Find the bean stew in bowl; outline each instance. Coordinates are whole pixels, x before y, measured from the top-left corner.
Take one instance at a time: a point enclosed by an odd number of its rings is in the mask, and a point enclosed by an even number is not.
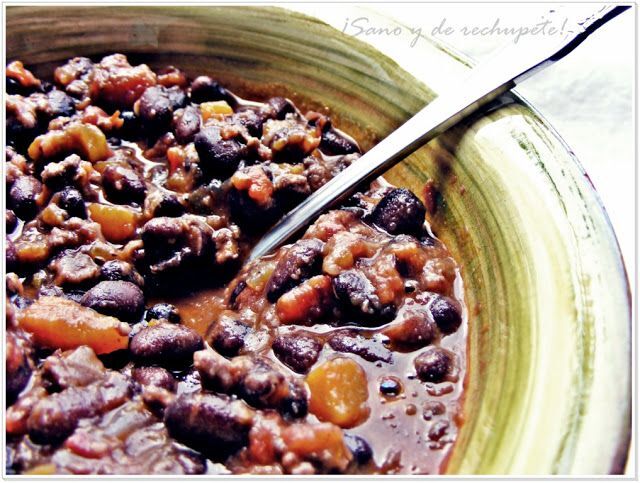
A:
[[[262,102],[241,99],[208,75],[191,78],[173,65],[154,72],[146,64],[132,65],[124,54],[112,54],[96,60],[78,56],[55,68],[50,79],[38,79],[17,59],[7,66],[7,227],[7,471],[28,474],[57,473],[88,474],[224,473],[289,474],[342,473],[436,473],[442,470],[462,420],[462,390],[465,372],[465,307],[458,265],[425,221],[426,207],[413,192],[380,181],[317,220],[299,240],[249,264],[242,263],[256,240],[282,215],[361,156],[357,141],[338,129],[325,113],[301,110],[289,99],[274,96]]]

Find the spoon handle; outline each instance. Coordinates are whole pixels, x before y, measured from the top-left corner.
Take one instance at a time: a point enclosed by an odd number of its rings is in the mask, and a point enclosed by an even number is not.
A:
[[[397,129],[281,219],[256,245],[249,256],[250,260],[269,253],[311,224],[322,212],[341,203],[361,187],[376,178],[419,148],[486,104],[495,99],[531,75],[564,57],[601,26],[630,7],[610,4],[587,14],[574,13],[574,18],[565,22],[563,35],[532,35],[524,36],[500,49],[490,58],[472,70],[468,76],[444,92]],[[552,10],[549,17],[559,17],[560,10]]]

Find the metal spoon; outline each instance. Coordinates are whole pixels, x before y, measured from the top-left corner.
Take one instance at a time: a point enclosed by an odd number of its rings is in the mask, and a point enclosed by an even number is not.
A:
[[[480,108],[512,88],[531,75],[564,57],[601,26],[630,7],[617,5],[608,5],[586,15],[580,15],[566,22],[566,34],[562,36],[543,35],[520,37],[517,43],[510,42],[484,63],[473,69],[469,76],[434,100],[387,137],[286,215],[259,241],[250,254],[249,260],[268,254],[312,223],[322,212],[341,203],[360,187],[373,180],[425,144]],[[558,17],[561,13],[551,10],[552,16]]]

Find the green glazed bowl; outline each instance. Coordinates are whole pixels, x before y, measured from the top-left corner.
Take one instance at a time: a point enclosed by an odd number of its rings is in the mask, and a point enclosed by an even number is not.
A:
[[[631,428],[630,295],[622,259],[607,216],[584,171],[555,131],[521,99],[511,94],[489,112],[464,122],[422,149],[385,175],[390,182],[421,193],[426,180],[433,179],[441,194],[431,225],[461,264],[469,313],[469,342],[464,421],[446,471],[455,474],[601,474],[623,471]],[[172,63],[190,73],[210,73],[241,95],[260,98],[272,93],[284,94],[308,108],[328,108],[338,126],[354,134],[367,149],[437,95],[436,87],[469,67],[440,44],[421,41],[414,54],[428,66],[432,78],[416,79],[369,45],[339,32],[316,18],[285,10],[261,7],[69,7],[7,7],[7,60],[20,59],[41,75],[70,56],[122,52],[156,67]]]

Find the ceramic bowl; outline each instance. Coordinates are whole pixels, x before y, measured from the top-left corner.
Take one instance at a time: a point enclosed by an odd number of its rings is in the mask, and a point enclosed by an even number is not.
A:
[[[599,474],[622,471],[630,436],[630,297],[623,261],[605,211],[581,166],[554,130],[522,99],[510,94],[492,108],[455,127],[413,155],[386,175],[388,181],[421,193],[426,180],[433,180],[440,192],[436,214],[430,219],[437,235],[445,241],[461,264],[469,310],[469,362],[463,424],[446,471],[459,474]],[[373,145],[437,95],[436,83],[413,77],[371,46],[339,32],[318,19],[281,9],[255,7],[7,7],[7,61],[17,57],[42,74],[71,56],[122,52],[156,67],[171,63],[191,73],[209,73],[245,97],[263,97],[268,93],[285,94],[308,108],[328,108],[337,125],[356,135],[365,149]],[[463,72],[469,67],[444,47],[434,42],[421,42],[416,51],[442,85],[455,72]]]

